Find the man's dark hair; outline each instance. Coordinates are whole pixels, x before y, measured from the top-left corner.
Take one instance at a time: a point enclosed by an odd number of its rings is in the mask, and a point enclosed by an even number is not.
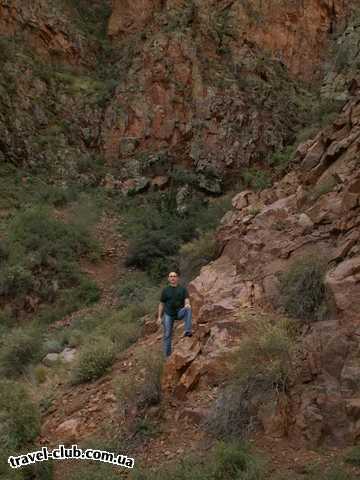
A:
[[[170,269],[168,273],[173,272],[175,272],[178,276],[182,275],[180,273],[180,270],[177,268],[174,268]]]

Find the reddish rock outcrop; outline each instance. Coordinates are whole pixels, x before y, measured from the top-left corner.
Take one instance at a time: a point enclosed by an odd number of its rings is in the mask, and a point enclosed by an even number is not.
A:
[[[159,153],[167,151],[167,158],[159,175],[165,175],[174,163],[192,169],[197,173],[200,186],[211,193],[221,193],[222,181],[233,177],[242,168],[247,167],[260,160],[266,154],[284,145],[292,135],[293,129],[299,121],[294,100],[296,87],[287,73],[286,66],[294,77],[301,76],[311,78],[319,67],[331,32],[342,24],[349,11],[347,2],[310,0],[303,2],[282,2],[276,9],[271,2],[246,2],[175,0],[138,0],[131,2],[124,0],[114,0],[108,31],[115,47],[127,52],[122,61],[129,65],[122,78],[106,111],[102,128],[103,151],[108,161],[120,166],[121,174],[126,177],[130,168],[141,176],[147,170],[149,174],[160,162]]]

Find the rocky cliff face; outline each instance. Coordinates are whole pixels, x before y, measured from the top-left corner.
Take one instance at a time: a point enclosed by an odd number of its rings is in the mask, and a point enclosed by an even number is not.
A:
[[[312,101],[294,77],[312,78],[318,69],[331,33],[341,27],[349,11],[348,3],[311,0],[304,2],[280,2],[276,10],[270,2],[198,2],[190,0],[154,1],[113,1],[111,10],[107,1],[61,3],[48,1],[22,2],[2,0],[0,4],[0,28],[5,54],[2,59],[3,116],[1,129],[5,132],[2,150],[4,156],[15,162],[42,168],[68,163],[62,174],[56,166],[54,174],[63,178],[65,172],[71,172],[71,178],[78,178],[79,157],[83,164],[94,164],[94,155],[106,159],[120,185],[123,180],[169,173],[175,165],[195,171],[199,186],[213,193],[219,193],[227,180],[237,178],[242,169],[263,161],[268,154],[294,142],[294,133],[306,123],[303,112],[310,108]],[[56,144],[56,156],[38,137],[37,131]],[[26,71],[18,77],[17,70]],[[13,111],[18,119],[14,123]]]
[[[61,60],[69,64],[78,65],[83,62],[88,64],[93,61],[87,48],[89,39],[84,36],[70,19],[74,12],[66,2],[60,7],[58,2],[40,0],[35,2],[27,1],[14,1],[2,0],[0,4],[0,35],[11,37],[22,34],[24,40],[30,48],[45,58]]]

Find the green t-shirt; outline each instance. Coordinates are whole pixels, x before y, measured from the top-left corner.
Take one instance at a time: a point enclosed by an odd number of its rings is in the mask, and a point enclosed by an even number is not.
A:
[[[165,304],[165,313],[173,317],[176,317],[178,310],[184,307],[186,298],[189,298],[188,292],[186,288],[179,285],[175,287],[169,285],[162,290],[160,301]]]

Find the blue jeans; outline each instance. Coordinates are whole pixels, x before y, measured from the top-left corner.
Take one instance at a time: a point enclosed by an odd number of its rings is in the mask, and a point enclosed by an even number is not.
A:
[[[192,312],[190,308],[186,308],[184,307],[177,312],[177,317],[173,317],[165,313],[163,316],[164,335],[163,338],[164,352],[166,357],[171,356],[171,344],[172,340],[173,324],[176,319],[183,319],[185,327],[185,333],[191,333],[192,329]]]

